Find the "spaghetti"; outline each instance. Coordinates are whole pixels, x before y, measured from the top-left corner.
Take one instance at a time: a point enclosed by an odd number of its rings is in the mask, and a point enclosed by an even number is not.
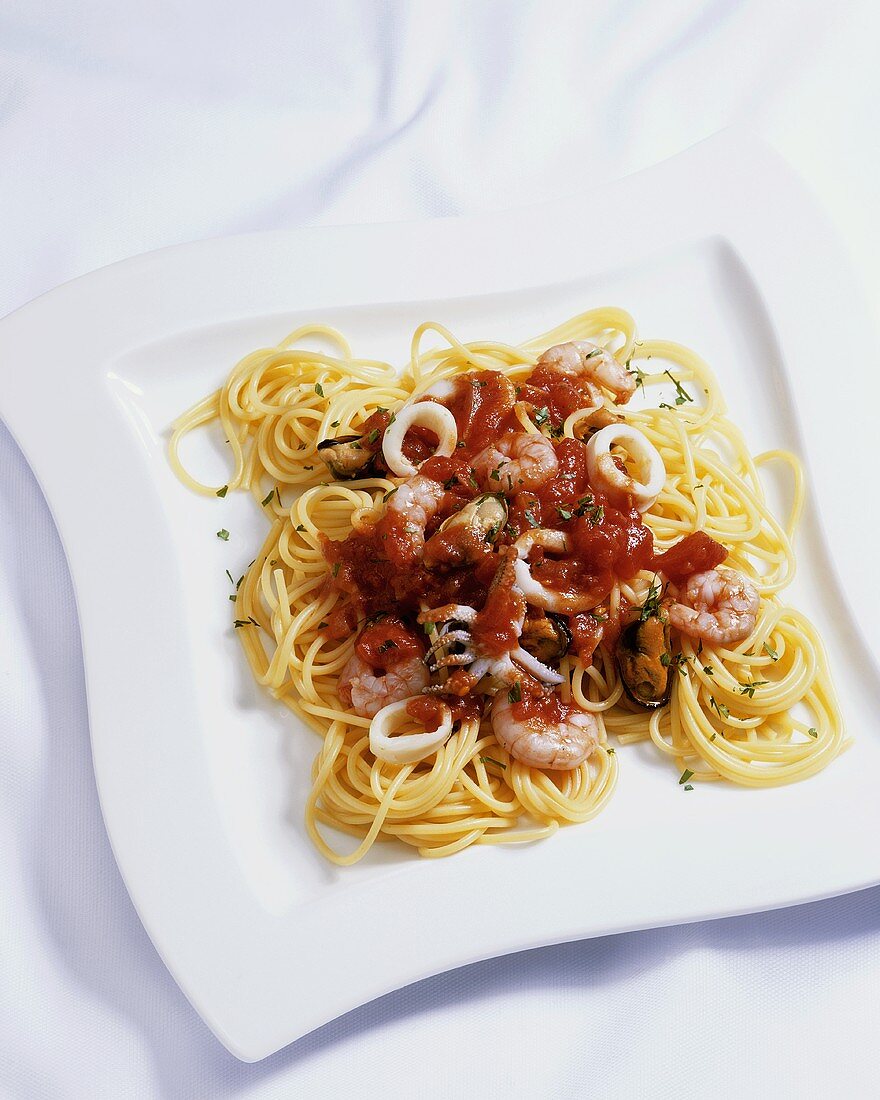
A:
[[[384,362],[355,358],[343,335],[325,326],[300,327],[277,347],[253,352],[234,368],[224,386],[174,421],[169,450],[173,470],[193,491],[209,495],[248,489],[271,522],[268,535],[239,587],[234,607],[239,636],[255,678],[321,735],[305,817],[311,839],[335,864],[354,864],[376,840],[398,838],[427,856],[444,856],[474,844],[533,840],[598,814],[612,794],[618,775],[617,743],[651,741],[686,783],[722,779],[755,787],[807,778],[828,764],[844,746],[843,732],[822,642],[813,626],[780,598],[796,571],[791,541],[804,498],[804,480],[796,456],[778,449],[753,457],[726,411],[714,374],[694,352],[668,341],[637,341],[633,319],[621,309],[590,310],[521,345],[460,341],[438,323],[418,326],[403,375]],[[216,420],[229,444],[234,468],[226,486],[203,485],[184,468],[178,453],[182,436]],[[786,465],[793,474],[794,504],[783,524],[767,508],[759,470],[772,462]],[[340,854],[324,835],[323,825],[357,837],[354,849]],[[566,727],[546,759],[547,730]],[[332,350],[306,350],[316,339]]]

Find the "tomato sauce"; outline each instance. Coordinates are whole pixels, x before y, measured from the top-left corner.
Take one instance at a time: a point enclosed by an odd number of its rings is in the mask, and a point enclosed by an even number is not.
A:
[[[424,723],[425,732],[433,732],[441,725],[444,703],[451,710],[453,723],[470,719],[479,718],[482,712],[482,700],[476,696],[457,697],[450,695],[424,695],[411,698],[407,704],[407,714],[417,722]]]
[[[453,379],[454,391],[441,402],[453,413],[458,429],[458,445],[451,456],[433,456],[437,437],[422,428],[411,428],[404,442],[404,454],[420,467],[419,474],[443,487],[438,502],[422,528],[423,511],[392,507],[375,523],[366,522],[340,542],[322,538],[323,553],[332,570],[327,584],[351,598],[334,631],[342,630],[353,616],[386,616],[363,629],[357,652],[377,669],[424,650],[417,618],[421,608],[454,603],[472,606],[479,614],[468,627],[474,645],[488,657],[510,652],[519,642],[518,622],[526,611],[523,595],[513,587],[514,541],[524,532],[541,527],[566,533],[567,551],[555,554],[534,546],[528,558],[533,578],[583,607],[598,608],[596,616],[582,610],[566,616],[576,654],[588,662],[598,645],[612,642],[620,626],[608,620],[607,598],[617,580],[628,580],[647,567],[673,569],[714,558],[704,542],[692,543],[684,550],[655,556],[652,537],[639,512],[626,501],[610,501],[590,486],[586,446],[580,439],[558,438],[564,419],[577,409],[594,404],[595,392],[586,381],[538,367],[517,387],[499,371],[473,371]],[[511,479],[488,483],[493,494],[507,505],[507,521],[499,530],[474,529],[465,540],[456,538],[452,527],[437,535],[441,523],[471,501],[485,500],[474,460],[488,446],[504,447],[504,434],[523,431],[514,411],[520,401],[556,452],[558,474],[532,493]],[[533,682],[537,697],[527,692],[516,707],[535,708],[550,722],[564,704]],[[371,450],[379,450],[392,414],[381,410],[365,424]],[[437,696],[414,700],[408,711],[417,721],[439,722]],[[478,697],[442,697],[460,715],[482,703]]]

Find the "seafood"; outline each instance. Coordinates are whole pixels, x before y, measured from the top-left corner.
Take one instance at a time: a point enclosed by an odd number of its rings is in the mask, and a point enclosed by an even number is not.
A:
[[[557,663],[567,653],[572,641],[572,635],[563,616],[551,613],[526,619],[520,639],[520,646],[545,666]]]
[[[635,506],[640,512],[645,512],[653,505],[665,484],[666,471],[660,454],[643,433],[628,424],[613,424],[599,430],[587,441],[587,464],[592,487],[616,499],[630,495]],[[635,462],[636,476],[622,469],[611,450],[614,445],[622,446]]]
[[[616,404],[626,404],[636,391],[636,378],[606,349],[587,341],[571,341],[556,345],[546,350],[539,359],[537,365],[547,367],[569,376],[585,376],[610,390],[615,396]]]
[[[663,705],[668,701],[672,675],[668,624],[657,614],[644,618],[640,615],[622,629],[616,648],[615,654],[623,685],[628,697],[641,707],[654,708]]]
[[[559,613],[573,613],[590,610],[598,602],[593,592],[581,593],[561,592],[540,583],[532,574],[527,555],[535,545],[549,552],[564,554],[571,553],[571,538],[565,532],[540,528],[524,532],[514,543],[518,556],[514,564],[516,584],[531,606]]]
[[[515,432],[502,436],[497,443],[488,446],[476,456],[473,462],[474,469],[488,486],[490,490],[504,488],[509,491],[519,488],[533,491],[557,475],[559,464],[552,442],[539,433]]]
[[[417,656],[407,656],[401,660],[386,662],[384,669],[378,669],[355,653],[344,667],[339,678],[338,693],[342,703],[350,705],[357,715],[371,718],[387,706],[421,693],[429,685],[430,677],[421,658]]]
[[[385,430],[382,442],[382,452],[388,468],[396,475],[402,477],[414,477],[417,473],[417,468],[403,453],[402,447],[407,431],[415,425],[425,428],[437,435],[438,443],[435,455],[448,457],[455,451],[458,439],[458,432],[455,418],[446,407],[432,400],[418,400],[406,404],[398,410]]]
[[[678,589],[668,609],[669,622],[681,632],[714,645],[727,646],[743,641],[754,631],[761,599],[754,585],[738,571],[719,568],[691,575],[683,586]]]
[[[369,468],[375,456],[373,450],[363,445],[362,441],[363,437],[358,435],[348,435],[330,439],[323,440],[316,445],[318,454],[332,475],[339,480],[349,480],[366,475],[370,472]]]
[[[385,516],[380,522],[393,531],[396,537],[389,551],[395,548],[402,563],[407,560],[417,560],[424,551],[426,526],[438,509],[444,494],[442,485],[417,473],[415,476],[402,483],[388,500]]]
[[[376,713],[370,725],[369,738],[370,750],[376,758],[397,765],[417,762],[437,751],[452,733],[452,714],[448,705],[442,704],[440,722],[435,730],[400,735],[393,732],[398,722],[407,718],[407,700],[403,699],[389,704]]]
[[[598,724],[594,716],[573,706],[557,703],[553,717],[546,718],[536,709],[530,714],[525,698],[522,704],[512,702],[508,693],[499,693],[494,699],[491,710],[491,720],[493,732],[500,745],[526,766],[559,770],[572,770],[584,762],[597,747],[599,739]]]
[[[507,505],[502,496],[487,495],[470,502],[443,522],[438,530],[426,543],[423,558],[426,568],[450,568],[474,563],[491,550],[492,544],[507,520]]]

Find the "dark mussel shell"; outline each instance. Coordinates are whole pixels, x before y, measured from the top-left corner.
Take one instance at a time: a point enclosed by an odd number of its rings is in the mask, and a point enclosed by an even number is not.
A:
[[[644,619],[638,618],[622,628],[616,648],[616,660],[627,696],[639,706],[650,709],[665,705],[668,701],[671,688],[673,669],[669,647],[669,627],[659,615],[652,615]]]
[[[572,635],[563,616],[549,612],[539,619],[526,619],[520,639],[521,647],[542,663],[549,666],[557,664],[568,651],[572,641]]]
[[[353,480],[366,474],[375,454],[361,444],[362,436],[357,435],[348,435],[331,439],[327,439],[318,443],[317,448],[319,455],[335,478],[339,480]]]

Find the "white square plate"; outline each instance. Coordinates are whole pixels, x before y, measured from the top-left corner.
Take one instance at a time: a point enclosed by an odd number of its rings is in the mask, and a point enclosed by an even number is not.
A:
[[[569,939],[782,906],[880,882],[880,748],[877,737],[880,574],[874,564],[878,509],[865,498],[878,383],[863,365],[872,359],[872,339],[842,254],[799,182],[752,139],[726,134],[635,177],[551,207],[433,223],[306,230],[203,242],[131,259],[61,287],[0,322],[0,409],[45,490],[69,558],[82,626],[95,769],[106,824],[124,879],[150,936],[183,990],[224,1044],[243,1060],[259,1059],[348,1009],[410,981],[492,955]],[[226,572],[242,573],[262,537],[264,521],[247,498],[197,499],[176,482],[165,461],[165,432],[172,417],[220,382],[239,356],[307,320],[329,321],[347,332],[358,354],[404,362],[412,329],[425,318],[438,319],[464,338],[522,339],[590,306],[617,304],[634,313],[641,335],[679,340],[708,359],[754,451],[786,445],[807,459],[812,492],[797,547],[801,568],[790,596],[824,632],[853,748],[821,775],[796,786],[758,791],[713,784],[686,794],[648,745],[621,749],[619,790],[600,818],[532,846],[473,848],[444,861],[422,861],[403,846],[381,845],[352,870],[326,866],[305,838],[302,815],[316,739],[254,686],[233,635]],[[214,537],[221,526],[233,533],[227,544]]]

